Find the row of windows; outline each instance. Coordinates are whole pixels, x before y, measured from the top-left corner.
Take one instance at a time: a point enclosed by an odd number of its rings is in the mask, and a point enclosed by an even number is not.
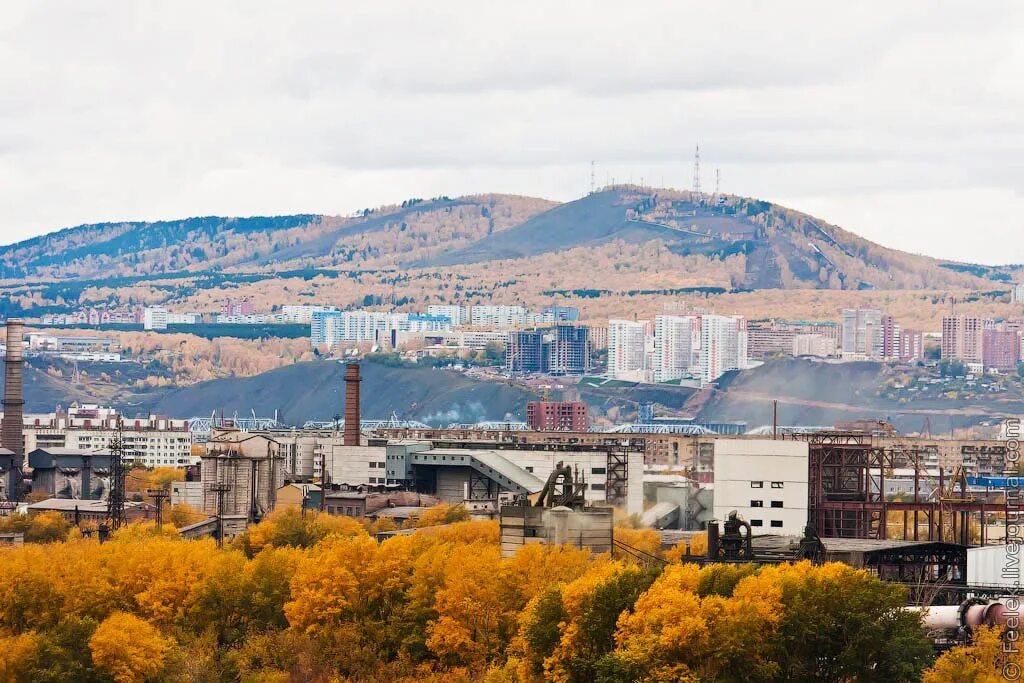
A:
[[[763,527],[763,520],[759,519],[751,519],[750,522],[751,527]],[[780,520],[770,520],[770,526],[774,528],[779,528],[783,527],[783,522]]]
[[[754,507],[759,508],[764,507],[764,500],[750,500],[750,507]],[[783,501],[779,500],[772,500],[769,505],[773,508],[783,508]]]
[[[764,488],[764,481],[750,481],[750,488]],[[771,481],[771,488],[776,489],[780,489],[784,488],[784,482],[780,481]]]

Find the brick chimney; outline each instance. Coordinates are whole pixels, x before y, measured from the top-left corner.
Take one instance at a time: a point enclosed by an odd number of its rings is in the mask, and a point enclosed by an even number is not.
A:
[[[360,368],[358,362],[349,362],[345,368],[345,405],[344,446],[356,446],[360,445],[360,377]]]

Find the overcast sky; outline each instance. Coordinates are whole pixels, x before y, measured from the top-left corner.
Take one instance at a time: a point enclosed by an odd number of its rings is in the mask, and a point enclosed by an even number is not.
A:
[[[944,257],[995,263],[1024,261],[1024,3],[800,2],[401,2],[60,2],[4,0],[0,21],[0,240],[5,243],[75,224],[123,219],[144,220],[215,214],[341,213],[418,196],[503,192],[570,200],[587,191],[593,159],[599,185],[611,179],[686,188],[692,183],[693,145],[701,144],[703,187],[711,190],[719,167],[722,191],[772,200],[816,215],[888,246]]]

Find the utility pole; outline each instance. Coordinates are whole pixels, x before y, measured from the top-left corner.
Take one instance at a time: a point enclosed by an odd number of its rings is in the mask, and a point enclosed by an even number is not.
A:
[[[230,488],[229,484],[222,482],[216,482],[209,485],[209,491],[216,493],[217,497],[217,544],[218,548],[223,548],[224,532],[223,524],[224,508],[224,498],[226,493]]]
[[[152,498],[156,507],[156,523],[158,533],[162,533],[162,515],[164,502],[169,499],[170,495],[167,490],[158,488],[159,489],[147,489],[146,494]]]
[[[125,524],[125,478],[124,461],[125,449],[123,435],[123,421],[118,417],[116,432],[109,446],[111,479],[107,503],[107,519],[110,532],[115,531]]]

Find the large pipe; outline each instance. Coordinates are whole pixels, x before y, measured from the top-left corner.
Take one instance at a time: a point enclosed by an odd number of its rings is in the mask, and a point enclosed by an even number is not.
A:
[[[8,494],[11,499],[18,499],[24,460],[23,411],[24,402],[23,397],[22,369],[23,365],[23,322],[19,319],[8,319],[6,326],[6,353],[4,365],[5,377],[3,400],[3,418],[0,424],[0,446],[14,452]]]
[[[360,446],[360,371],[358,362],[349,362],[345,368],[345,420],[343,445],[348,446]]]
[[[960,628],[972,629],[982,625],[997,626],[1005,626],[1009,615],[1003,601],[1008,598],[1000,598],[988,603],[978,602],[970,600],[958,605],[921,607],[912,607],[904,608],[910,611],[915,611],[921,613],[923,625],[929,630],[952,630]]]

